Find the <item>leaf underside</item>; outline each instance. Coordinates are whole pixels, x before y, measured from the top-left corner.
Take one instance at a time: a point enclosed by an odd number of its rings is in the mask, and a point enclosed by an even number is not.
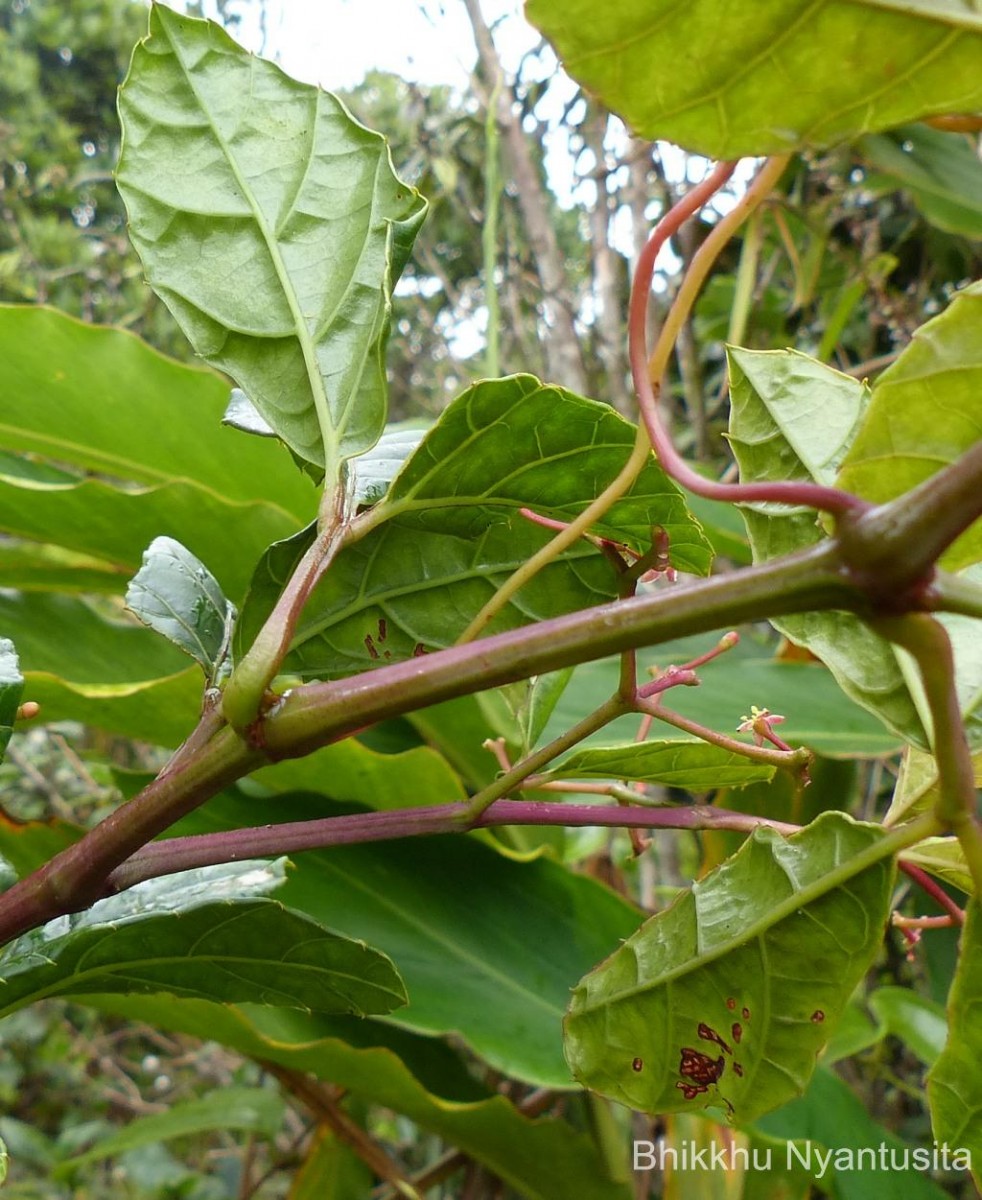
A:
[[[602,8],[590,0],[528,0],[526,15],[553,43],[569,74],[645,139],[667,139],[712,158],[785,153],[808,146],[824,146],[937,113],[977,111],[982,105],[982,15],[976,6],[954,0],[889,3],[884,0],[759,0],[751,5],[734,6],[723,0],[626,0]]]
[[[138,46],[119,100],[124,139],[116,181],[127,208],[132,239],[143,260],[149,282],[166,303],[201,356],[233,377],[277,435],[305,460],[336,472],[342,460],[367,450],[380,434],[385,421],[386,389],[383,358],[392,289],[425,212],[425,201],[394,174],[385,140],[355,122],[340,101],[317,88],[291,80],[276,65],[246,53],[216,24],[185,17],[157,4],[151,11],[150,37]]]
[[[873,845],[881,833],[877,827],[859,824],[842,814],[829,813],[786,841],[770,829],[757,829],[737,854],[650,921],[576,987],[565,1023],[567,1057],[579,1082],[633,1108],[659,1113],[721,1107],[734,1122],[750,1121],[802,1091],[814,1069],[816,1058],[880,944],[889,908],[893,865],[881,860],[832,889],[822,885],[827,873]]]
[[[509,575],[555,535],[519,512],[523,507],[553,521],[570,522],[613,479],[629,456],[636,429],[608,406],[520,375],[476,384],[448,407],[404,466],[373,515],[375,527],[339,555],[309,599],[298,623],[286,669],[317,678],[338,677],[450,645]],[[707,574],[712,550],[678,490],[652,459],[629,491],[591,531],[641,553],[650,546],[654,525],[668,533],[672,561],[680,570]],[[524,586],[489,628],[494,632],[563,614],[617,597],[615,569],[594,544],[583,539]],[[312,536],[310,532],[273,547],[257,569],[236,637],[245,646],[259,627]]]

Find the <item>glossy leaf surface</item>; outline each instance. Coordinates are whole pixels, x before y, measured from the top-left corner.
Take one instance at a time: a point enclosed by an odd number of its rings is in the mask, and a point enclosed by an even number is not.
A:
[[[817,1069],[805,1094],[762,1118],[756,1127],[770,1134],[799,1142],[798,1149],[825,1190],[840,1200],[943,1200],[949,1193],[921,1170],[916,1169],[912,1156],[913,1148],[873,1118],[864,1104],[846,1082],[823,1064]],[[885,1149],[890,1169],[870,1171],[870,1159],[879,1166],[881,1147]],[[930,1150],[919,1147],[928,1156],[926,1165],[930,1166]],[[892,1169],[895,1154],[898,1169]],[[865,1149],[866,1158],[859,1157]]]
[[[218,583],[203,564],[178,542],[168,537],[157,537],[144,554],[143,565],[131,582],[126,593],[127,606],[145,624],[164,636],[201,665],[209,685],[217,678],[227,654],[236,609],[225,598]]]
[[[116,179],[129,213],[130,234],[144,262],[149,281],[173,313],[200,355],[232,376],[276,433],[300,456],[337,474],[340,462],[371,447],[384,426],[386,397],[383,355],[387,334],[391,291],[425,210],[425,201],[394,174],[385,141],[353,120],[340,102],[320,89],[291,80],[276,65],[245,52],[216,24],[187,18],[159,5],[151,9],[150,38],[138,46],[119,100],[124,140]]]
[[[974,111],[982,106],[982,84],[977,67],[982,48],[982,15],[967,3],[823,0],[804,6],[795,0],[769,0],[736,10],[722,0],[696,0],[682,11],[672,0],[629,0],[604,10],[590,0],[528,0],[527,16],[553,43],[568,73],[645,139],[667,139],[714,159],[786,152],[806,146],[826,145],[934,113]]]
[[[299,621],[287,667],[308,676],[335,677],[451,644],[502,582],[553,535],[518,513],[523,506],[549,519],[570,522],[612,480],[626,460],[635,441],[635,429],[609,407],[522,375],[476,384],[450,405],[395,479],[383,503],[371,513],[372,528],[358,542],[342,551],[307,603]],[[592,531],[642,552],[650,546],[652,526],[661,525],[669,534],[672,560],[681,569],[705,575],[712,553],[697,522],[687,513],[681,493],[651,459],[632,488]],[[524,586],[489,628],[498,631],[609,600],[617,594],[615,569],[592,543],[582,540]],[[246,644],[271,607],[310,535],[273,547],[258,567],[237,635]]]
[[[879,830],[831,812],[786,841],[769,829],[757,829],[735,856],[683,894],[668,910],[655,916],[576,987],[565,1024],[567,1056],[576,1077],[587,1086],[633,1108],[655,1113],[723,1106],[735,1122],[751,1120],[804,1090],[817,1056],[880,945],[889,908],[893,866],[883,861],[850,872],[848,864],[876,844]],[[842,867],[835,887],[829,881],[830,873]]]
[[[177,746],[197,722],[201,704],[201,673],[173,646],[131,618],[112,619],[80,597],[42,593],[26,594],[0,594],[0,627],[11,633],[17,645],[32,698],[41,704],[45,721],[78,720],[113,733],[165,746]]]
[[[291,517],[296,526],[305,523],[316,511],[316,493],[275,444],[220,428],[230,386],[214,371],[171,360],[126,331],[89,325],[50,308],[0,305],[0,355],[4,366],[5,405],[0,416],[0,449],[40,456],[73,469],[151,487],[187,480],[235,504],[261,500]]]
[[[152,880],[96,904],[84,914],[61,917],[9,944],[0,955],[0,1012],[7,1013],[44,997],[107,991],[153,993],[296,1007],[324,1012],[387,1012],[405,1001],[405,991],[390,961],[377,951],[332,932],[303,915],[265,898],[264,894],[284,881],[285,867],[282,860],[277,864],[257,862],[207,868]]]
[[[295,865],[279,895],[282,902],[348,936],[361,939],[389,954],[404,978],[411,1002],[390,1019],[406,1028],[431,1034],[455,1033],[496,1068],[540,1086],[569,1087],[572,1081],[562,1055],[561,1023],[571,987],[582,974],[637,927],[639,916],[632,906],[595,881],[572,874],[550,860],[514,863],[472,838],[426,837],[392,842],[333,847],[291,856]],[[196,833],[268,821],[271,803],[222,794],[174,827],[174,833]],[[295,794],[276,797],[276,819],[289,822],[344,812],[323,796]]]

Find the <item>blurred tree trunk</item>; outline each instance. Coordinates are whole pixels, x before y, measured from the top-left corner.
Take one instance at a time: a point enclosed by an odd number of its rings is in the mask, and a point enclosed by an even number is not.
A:
[[[533,253],[542,288],[543,341],[549,379],[583,395],[589,389],[574,318],[574,304],[558,239],[551,222],[544,188],[516,107],[513,89],[506,83],[497,89],[497,117],[502,131],[527,237]],[[481,11],[479,0],[464,0],[490,98],[495,80],[503,79],[503,73],[491,33]]]
[[[609,121],[609,114],[593,102],[587,102],[587,118],[582,127],[584,142],[593,155],[596,196],[589,214],[591,260],[594,302],[596,309],[594,320],[597,351],[604,375],[600,388],[595,389],[598,398],[606,400],[625,415],[634,415],[634,401],[627,384],[626,365],[626,298],[619,269],[620,257],[610,244],[611,198],[608,183],[605,142]]]

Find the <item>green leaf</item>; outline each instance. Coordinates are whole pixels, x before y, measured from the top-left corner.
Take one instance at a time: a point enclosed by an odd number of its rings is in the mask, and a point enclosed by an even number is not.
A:
[[[940,837],[926,839],[903,853],[905,860],[924,870],[968,895],[974,894],[974,885],[965,858],[964,853],[956,837]]]
[[[164,1112],[134,1118],[118,1131],[103,1138],[84,1152],[67,1160],[56,1169],[55,1178],[63,1178],[84,1164],[113,1157],[136,1148],[210,1131],[236,1130],[249,1132],[269,1141],[275,1137],[282,1123],[285,1107],[282,1096],[271,1088],[231,1086],[190,1100],[175,1103]]]
[[[912,340],[894,364],[876,380],[868,413],[840,473],[836,484],[878,503],[893,499],[922,482],[953,461],[978,441],[982,424],[982,347],[978,334],[982,318],[982,283],[975,283],[958,293],[944,312],[915,331]],[[944,553],[939,564],[951,571],[982,560],[982,522],[978,521]]]
[[[752,636],[744,636],[736,647],[699,669],[702,687],[675,687],[664,695],[663,706],[701,724],[737,737],[737,727],[753,703],[787,717],[780,729],[783,738],[794,746],[804,745],[824,755],[872,757],[894,753],[901,747],[900,739],[886,730],[879,720],[844,696],[830,673],[819,664],[775,659],[769,648],[756,645]],[[554,738],[608,698],[618,687],[619,661],[607,659],[577,667],[542,735],[541,743]],[[710,650],[719,640],[716,635],[697,635],[638,652],[639,677],[652,670],[686,662]],[[624,717],[585,741],[588,746],[632,740],[638,729],[638,717]],[[655,738],[687,737],[657,723]]]
[[[982,1001],[982,933],[980,929],[979,900],[973,899],[968,906],[959,946],[958,964],[948,1001],[948,1038],[943,1052],[928,1076],[928,1092],[934,1136],[939,1144],[969,1152],[973,1165],[972,1172],[977,1186],[982,1186],[982,1079],[977,1067],[982,1050],[982,1023],[978,1020]]]
[[[832,486],[859,428],[869,400],[869,390],[859,382],[794,351],[752,351],[728,348],[731,393],[730,438],[743,482],[794,480]],[[849,612],[814,612],[774,619],[771,623],[793,642],[805,646],[828,667],[845,693],[906,739],[926,747],[927,731],[893,648]],[[755,562],[763,561],[815,544],[825,536],[812,509],[772,504],[742,505]]]
[[[428,746],[421,746],[396,754],[381,753],[352,738],[325,747],[303,758],[285,760],[257,771],[249,778],[276,792],[306,791],[319,792],[337,801],[358,803],[377,810],[392,810],[427,803],[450,803],[466,799],[466,793],[460,778],[443,756]]]
[[[5,540],[0,546],[0,575],[6,587],[23,591],[83,592],[88,593],[118,592],[128,573],[100,559],[68,551],[56,546]]]
[[[295,528],[309,520],[316,510],[316,493],[274,444],[221,428],[221,418],[228,402],[229,386],[216,372],[170,360],[128,332],[86,324],[49,308],[0,305],[0,359],[3,363],[6,394],[19,402],[6,406],[0,420],[0,449],[38,456],[80,472],[95,472],[108,481],[128,481],[152,489],[179,482],[193,483],[232,506],[263,501]],[[168,526],[168,532],[191,545],[188,539]],[[162,530],[158,526],[142,545]]]
[[[938,774],[937,763],[933,756],[913,747],[907,747],[904,753],[892,799],[884,821],[887,826],[895,825],[931,809],[939,796]],[[972,755],[974,781],[977,787],[982,787],[982,750]],[[936,852],[946,839],[928,839],[918,844],[916,849],[918,853],[926,852],[929,846]],[[954,865],[945,852],[938,860],[947,859],[950,865]],[[977,716],[977,709],[970,723],[974,729]],[[964,859],[960,858],[961,868],[965,869]],[[971,891],[970,885],[962,890]]]
[[[144,263],[147,276],[201,356],[233,377],[279,437],[304,459],[326,468],[333,485],[342,460],[365,451],[377,440],[385,421],[386,389],[383,356],[388,330],[391,292],[425,212],[425,201],[394,174],[385,140],[358,124],[334,96],[290,79],[275,65],[245,52],[216,24],[185,17],[157,4],[150,13],[150,37],[138,46],[119,98],[123,135],[117,182],[128,211],[131,237]]]
[[[0,637],[0,760],[1,762],[12,732],[23,690],[24,680],[20,670],[18,657],[12,641],[4,637]]]
[[[616,475],[632,451],[636,430],[611,408],[521,375],[477,384],[452,402],[398,475],[383,501],[371,512],[369,532],[340,553],[307,602],[299,620],[286,669],[318,678],[339,677],[451,644],[503,581],[554,535],[519,514],[524,506],[548,518],[568,522],[580,513]],[[642,552],[650,546],[652,525],[661,525],[669,534],[673,564],[701,575],[708,571],[712,552],[677,489],[651,458],[628,494],[614,505],[592,531]],[[528,583],[489,627],[497,631],[556,616],[613,598],[618,593],[615,569],[592,543],[582,540]],[[257,569],[236,635],[238,645],[248,645],[309,542],[309,533],[272,547]]]
[[[526,1200],[629,1200],[632,1192],[627,1183],[612,1181],[592,1138],[559,1118],[545,1117],[529,1119],[501,1094],[485,1100],[446,1100],[426,1089],[390,1049],[354,1046],[326,1031],[323,1019],[281,1009],[257,1009],[160,998],[106,996],[88,998],[100,1008],[144,1021],[156,1028],[179,1031],[227,1045],[248,1056],[310,1073],[373,1103],[403,1115],[483,1164]],[[496,1005],[483,1003],[484,1018],[492,1016]],[[378,1024],[368,1020],[359,1024],[369,1031]],[[444,979],[452,978],[456,987],[460,976],[445,974]]]
[[[690,1111],[721,1104],[734,1122],[749,1121],[804,1090],[818,1055],[855,987],[879,949],[889,908],[893,871],[891,861],[869,861],[881,831],[837,813],[827,813],[787,841],[770,829],[757,829],[736,855],[684,893],[667,911],[655,916],[576,987],[565,1024],[567,1057],[578,1081],[628,1106],[650,1112]]]
[[[302,1165],[291,1181],[290,1200],[360,1200],[371,1192],[375,1175],[351,1147],[323,1124],[316,1133],[312,1144],[305,1154]]]
[[[363,845],[339,846],[292,856],[295,866],[279,895],[282,902],[350,937],[361,939],[389,954],[405,980],[411,1003],[392,1019],[402,1027],[434,1035],[454,1033],[497,1069],[542,1087],[570,1087],[572,1081],[562,1055],[561,1022],[572,984],[638,924],[635,908],[593,880],[576,876],[551,861],[513,862],[471,838],[433,837]],[[223,794],[181,821],[171,833],[193,834],[268,821],[273,803]],[[325,817],[345,811],[321,795],[292,794],[275,798],[275,815],[279,822]]]
[[[143,565],[131,582],[126,593],[126,605],[142,622],[167,638],[202,665],[209,687],[219,678],[226,659],[236,610],[225,598],[218,583],[201,562],[176,540],[162,536],[154,539],[143,555]]]
[[[873,171],[867,171],[862,182],[862,190],[882,193],[901,188],[909,194],[926,219],[933,225],[949,233],[975,239],[982,239],[982,167],[970,139],[961,134],[942,132],[920,123],[861,138],[857,146]]]
[[[842,1079],[822,1065],[815,1072],[806,1094],[762,1118],[756,1127],[773,1136],[787,1138],[795,1144],[788,1152],[798,1162],[805,1161],[823,1189],[839,1200],[945,1200],[948,1192],[922,1172],[932,1167],[933,1146],[907,1144],[871,1117],[866,1106]],[[887,1170],[879,1168],[882,1147],[886,1153]]]
[[[773,777],[775,768],[751,760],[731,751],[693,739],[683,740],[654,740],[594,746],[576,751],[549,771],[548,777],[558,779],[623,779],[701,791],[722,787],[739,787],[752,782],[765,781]]]
[[[933,1066],[943,1050],[947,1034],[947,1020],[943,1006],[909,988],[891,986],[878,988],[869,998],[868,1005],[885,1031],[897,1037],[928,1066]]]
[[[0,592],[0,627],[10,632],[16,641],[32,699],[39,703],[44,721],[76,720],[110,732],[164,746],[177,746],[198,721],[201,704],[201,674],[177,649],[121,612],[118,619],[81,598],[43,593],[28,595]]]
[[[790,152],[805,146],[823,146],[936,113],[974,111],[982,106],[982,88],[978,68],[982,42],[982,18],[975,7],[966,3],[892,0],[824,0],[804,7],[795,0],[771,0],[737,11],[722,0],[697,0],[685,10],[684,22],[670,0],[629,0],[602,11],[590,0],[528,0],[527,16],[553,43],[569,74],[644,139],[667,139],[708,157],[721,159]]]
[[[103,559],[126,572],[118,577],[119,591],[125,579],[139,569],[143,551],[163,528],[189,547],[198,559],[206,561],[226,593],[237,598],[244,594],[253,566],[270,542],[295,531],[298,523],[284,511],[260,501],[232,502],[199,485],[178,480],[158,487],[119,485],[93,479],[55,487],[26,486],[0,473],[0,530],[18,537],[50,543],[72,551]],[[234,539],[227,536],[230,526],[237,530]]]
[[[0,955],[0,1015],[42,998],[96,992],[163,993],[229,1002],[247,1001],[327,1012],[387,1012],[405,1001],[404,988],[390,961],[382,953],[329,931],[307,917],[265,898],[262,894],[281,884],[285,876],[285,863],[248,862],[195,870],[142,883],[124,893],[99,902],[83,914],[59,918],[9,944]]]

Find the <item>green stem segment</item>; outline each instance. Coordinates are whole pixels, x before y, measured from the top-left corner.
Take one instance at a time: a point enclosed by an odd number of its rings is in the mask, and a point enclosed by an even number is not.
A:
[[[267,692],[289,650],[298,618],[310,594],[344,543],[348,531],[346,490],[340,487],[331,492],[325,492],[317,536],[304,555],[252,645],[236,667],[224,690],[222,712],[227,722],[241,734],[245,734],[261,715]]]
[[[464,823],[470,825],[497,800],[512,790],[519,787],[523,781],[557,757],[612,721],[630,711],[633,705],[618,694],[609,699],[577,724],[541,749],[528,756],[475,795],[466,808],[467,819]]]
[[[924,614],[909,614],[901,617],[881,618],[870,623],[874,629],[910,653],[918,665],[933,723],[933,749],[938,769],[939,793],[933,816],[942,828],[951,830],[959,839],[977,896],[982,896],[982,830],[976,812],[976,792],[971,752],[966,737],[955,686],[954,661],[950,640],[939,622]]]

